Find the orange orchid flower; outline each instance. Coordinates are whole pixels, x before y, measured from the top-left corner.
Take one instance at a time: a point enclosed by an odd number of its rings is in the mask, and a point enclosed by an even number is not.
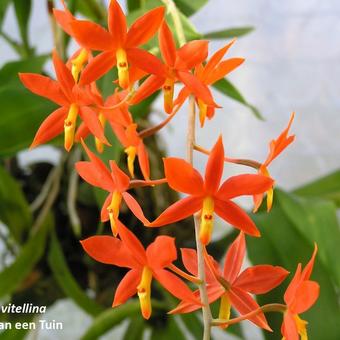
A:
[[[232,40],[232,41],[217,51],[213,55],[210,59],[205,65],[202,64],[196,65],[194,74],[202,83],[206,85],[210,85],[223,78],[235,69],[244,62],[244,58],[232,58],[225,60],[221,61],[225,54],[236,40]],[[205,103],[199,98],[195,98],[199,108],[199,117],[201,126],[203,128],[206,117],[210,119],[214,116],[215,108],[214,106],[209,106]],[[180,92],[176,100],[175,104],[180,105],[184,102],[191,93],[190,89],[186,85]]]
[[[268,167],[273,160],[289,145],[294,141],[295,135],[288,136],[289,131],[295,115],[294,111],[291,115],[288,125],[280,134],[277,139],[271,141],[269,145],[269,153],[266,160],[262,163],[259,169],[259,174],[270,177],[269,170],[268,172]],[[260,206],[263,200],[263,194],[259,194],[253,196],[254,203],[254,207],[253,212],[256,212]],[[267,211],[270,211],[273,201],[273,186],[267,192]]]
[[[85,150],[91,161],[81,161],[76,163],[75,167],[80,176],[87,182],[94,186],[98,187],[109,192],[109,194],[106,199],[101,210],[101,221],[104,222],[110,220],[111,229],[114,236],[117,236],[118,231],[117,224],[121,202],[123,200],[136,217],[142,221],[147,221],[137,201],[126,191],[129,189],[130,179],[122,170],[120,170],[115,161],[110,161],[111,173],[106,167],[104,163],[93,153],[88,149],[85,143],[82,143]]]
[[[174,38],[166,22],[167,21],[163,21],[159,34],[159,45],[162,56],[165,63],[161,65],[161,72],[150,76],[138,89],[130,102],[132,104],[138,103],[159,89],[163,87],[164,99],[164,111],[171,114],[173,107],[174,85],[176,81],[180,81],[187,86],[187,88],[205,103],[212,106],[216,106],[210,92],[207,87],[189,71],[207,58],[208,50],[208,41],[202,40],[198,40],[190,41],[177,50]]]
[[[194,169],[191,164],[181,159],[175,158],[164,158],[165,176],[171,189],[188,194],[189,196],[175,203],[169,207],[154,221],[146,226],[155,227],[161,226],[181,220],[199,211],[201,220],[200,239],[203,244],[208,244],[210,241],[213,227],[214,213],[232,225],[248,234],[255,236],[260,236],[260,232],[256,227],[254,223],[244,211],[230,199],[243,195],[252,195],[264,192],[273,185],[273,180],[265,176],[248,174],[230,177],[220,185],[224,163],[224,149],[221,136],[211,151],[206,167],[205,176],[204,180],[197,170]]]
[[[73,144],[78,115],[79,115],[91,133],[104,143],[110,145],[105,137],[103,128],[99,121],[96,112],[89,106],[96,103],[96,99],[92,94],[88,87],[81,87],[75,81],[70,71],[58,56],[54,50],[52,56],[57,79],[56,81],[42,75],[29,73],[20,73],[19,75],[23,85],[32,92],[48,99],[61,106],[61,107],[50,114],[43,122],[38,130],[32,143],[31,148],[46,142],[52,139],[58,135],[64,130],[65,137],[64,144],[65,149],[69,151]]]
[[[71,71],[75,81],[78,81],[80,73],[91,55],[89,50],[85,48],[80,48],[70,57]],[[63,30],[70,36],[72,36],[72,30],[71,23],[77,20],[73,15],[68,9],[66,5],[64,0],[61,0],[64,10],[53,9],[53,14],[56,21]]]
[[[301,263],[298,264],[295,274],[284,295],[284,300],[287,306],[287,310],[285,312],[281,330],[284,340],[298,340],[300,334],[301,340],[308,340],[306,326],[307,322],[301,319],[298,314],[303,313],[312,307],[318,298],[319,294],[320,288],[318,283],[309,279],[312,272],[317,251],[317,245],[315,244],[314,252],[310,260],[304,269],[301,268]]]
[[[130,83],[129,78],[129,66],[131,65],[143,70],[148,73],[155,73],[160,72],[161,66],[160,61],[154,56],[148,52],[137,47],[144,44],[157,32],[164,16],[164,7],[155,8],[136,20],[132,26],[127,30],[126,18],[119,4],[116,0],[111,0],[109,5],[108,16],[108,31],[103,28],[99,25],[86,20],[77,20],[70,23],[72,31],[72,35],[82,47],[86,49],[102,51],[99,55],[92,59],[83,71],[81,84],[87,84],[92,82],[99,78],[111,69],[115,65],[117,66],[119,83],[122,88],[128,88]]]
[[[209,303],[213,302],[220,298],[219,318],[228,321],[230,317],[230,310],[232,306],[242,315],[246,314],[260,307],[250,294],[263,294],[268,292],[278,286],[286,277],[289,273],[283,268],[278,266],[264,265],[257,265],[246,269],[240,273],[246,250],[245,234],[241,231],[239,235],[231,245],[226,255],[223,273],[219,268],[216,261],[210,256],[205,258],[206,263],[207,283],[207,291]],[[183,264],[188,271],[195,275],[197,274],[197,255],[195,250],[185,248],[181,249]],[[189,313],[201,307],[189,301],[182,301],[170,314],[181,313]],[[267,330],[271,330],[262,311],[257,315],[248,319],[260,327]],[[198,291],[193,294],[200,294]]]
[[[165,236],[159,236],[145,249],[136,236],[120,222],[118,220],[118,229],[121,240],[110,236],[95,236],[87,238],[81,242],[84,249],[89,255],[97,261],[108,264],[129,268],[128,272],[117,287],[113,303],[113,308],[126,302],[126,300],[137,293],[139,298],[142,314],[145,319],[149,319],[152,311],[151,300],[151,288],[152,278],[156,279],[164,288],[177,298],[196,303],[200,303],[189,288],[175,275],[166,269],[177,259],[177,253],[173,237]]]
[[[131,123],[127,127],[114,123],[111,119],[110,123],[112,128],[121,144],[124,146],[124,150],[127,155],[127,159],[128,169],[131,177],[134,178],[134,163],[136,156],[138,156],[138,160],[141,171],[145,180],[150,180],[150,169],[148,153],[142,139],[139,135],[137,131],[137,125],[131,119]]]

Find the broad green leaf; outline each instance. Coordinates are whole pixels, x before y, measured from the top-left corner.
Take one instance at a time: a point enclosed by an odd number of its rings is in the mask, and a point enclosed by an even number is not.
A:
[[[127,2],[127,7],[129,12],[132,12],[139,9],[144,6],[145,0],[129,0],[125,1]]]
[[[48,216],[37,232],[30,237],[20,250],[20,251],[14,262],[0,273],[0,298],[5,296],[14,292],[29,275],[32,271],[37,262],[38,262],[44,253],[48,231],[53,223],[53,218],[50,214]]]
[[[179,314],[179,316],[188,330],[192,335],[195,339],[199,339],[202,336],[203,332],[203,325],[202,321],[198,318],[198,313],[201,313],[201,311],[194,313]]]
[[[150,340],[174,340],[172,339],[181,340],[185,340],[186,338],[178,324],[174,316],[168,316],[167,315],[166,320],[162,320],[162,321],[167,323],[160,326],[162,327],[153,328],[152,331]]]
[[[248,255],[252,263],[257,264],[265,264],[280,265],[291,272],[289,279],[284,282],[281,286],[269,294],[257,297],[260,304],[277,302],[282,303],[283,299],[284,290],[294,273],[299,262],[305,265],[310,258],[313,251],[313,244],[310,238],[309,233],[310,215],[314,217],[320,222],[317,216],[318,214],[313,213],[305,218],[305,230],[302,232],[299,228],[286,214],[281,205],[280,197],[276,197],[276,204],[270,213],[259,213],[253,216],[255,222],[261,231],[261,238],[247,238],[248,251]],[[320,283],[320,296],[316,304],[306,313],[301,316],[308,321],[308,331],[310,339],[337,339],[339,335],[338,321],[340,318],[339,297],[337,292],[337,288],[333,284],[329,274],[329,269],[326,265],[321,254],[325,251],[322,238],[325,237],[333,237],[332,232],[327,233],[327,224],[321,223],[318,227],[327,236],[320,236],[315,239],[319,245],[319,251],[311,278]],[[279,313],[271,313],[267,315],[270,326],[274,329],[274,333],[265,332],[266,339],[276,339],[280,338],[280,328],[282,321],[282,315]]]
[[[40,73],[45,63],[49,57],[49,55],[43,55],[39,56],[35,56],[17,61],[12,61],[5,64],[0,70],[0,87],[7,85],[11,82],[15,80],[18,84],[18,73],[23,72]]]
[[[202,35],[198,32],[197,31],[195,27],[191,22],[184,14],[180,12],[180,17],[182,24],[185,36],[187,41],[189,41],[202,38]]]
[[[338,170],[325,176],[294,190],[294,194],[304,197],[316,197],[325,199],[333,201],[339,208],[340,204],[340,171]]]
[[[94,0],[87,0],[85,1],[81,0],[77,0],[76,5],[76,10],[87,18],[97,22],[101,22],[106,25],[106,20],[107,10],[102,4],[101,2]]]
[[[213,86],[214,87],[222,93],[231,98],[248,107],[257,118],[263,120],[263,118],[261,114],[256,107],[248,103],[239,91],[230,81],[225,78],[216,82]]]
[[[174,0],[175,3],[177,7],[184,15],[189,16],[190,16],[197,12],[202,7],[209,2],[207,1],[209,0],[194,0],[196,1],[190,0]]]
[[[7,10],[8,6],[12,0],[1,0],[0,3],[0,29],[1,31],[3,21]]]
[[[1,105],[0,128],[1,133],[0,136],[0,157],[10,156],[21,150],[26,148],[30,145],[39,126],[42,122],[56,107],[55,105],[42,98],[31,93],[20,85],[12,85],[8,86],[4,86],[0,88],[0,101]]]
[[[129,317],[136,315],[140,313],[140,308],[139,301],[135,300],[136,301],[129,302],[122,305],[113,309],[108,309],[101,313],[94,319],[92,324],[87,330],[81,338],[81,340],[90,340],[97,339],[103,335],[124,320]]]
[[[144,320],[141,316],[138,315],[130,319],[129,324],[125,332],[124,336],[122,340],[142,340],[143,338],[144,330],[146,326],[146,324]]]
[[[0,167],[0,220],[7,225],[9,231],[13,238],[20,244],[23,240],[24,235],[32,225],[32,215],[29,209],[29,206],[19,184],[4,168]]]
[[[1,340],[11,340],[15,339],[16,340],[24,340],[26,337],[29,330],[21,329],[17,329],[14,327],[14,323],[12,323],[12,328],[0,333],[0,336]],[[26,320],[25,322],[27,322]]]
[[[69,269],[64,255],[60,244],[56,234],[54,230],[51,234],[51,241],[49,249],[48,260],[49,266],[53,274],[59,285],[67,297],[71,298],[77,305],[90,315],[95,316],[99,314],[103,311],[103,307],[99,305],[93,300],[86,295],[86,294],[81,288],[73,276]]]
[[[28,38],[29,34],[28,29],[29,20],[31,9],[31,0],[13,0],[14,2],[15,11],[21,37],[24,46],[27,53],[30,54],[30,51]]]
[[[223,30],[216,31],[210,32],[203,34],[203,38],[208,39],[230,39],[243,36],[253,31],[255,29],[252,27],[240,27],[238,28],[231,28]]]
[[[340,230],[336,212],[336,207],[333,202],[317,199],[312,199],[302,198],[277,190],[276,194],[276,198],[279,202],[281,207],[288,218],[293,224],[298,232],[302,234],[310,244],[317,242],[319,249],[318,255],[325,268],[328,269],[330,275],[340,288],[340,266],[337,264],[340,257]]]

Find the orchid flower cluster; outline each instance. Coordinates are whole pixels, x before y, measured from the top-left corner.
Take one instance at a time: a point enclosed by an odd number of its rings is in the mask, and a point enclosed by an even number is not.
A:
[[[284,304],[271,304],[260,307],[252,295],[266,293],[278,286],[288,276],[288,271],[279,266],[257,265],[241,270],[246,251],[246,235],[260,238],[260,231],[250,217],[232,200],[243,195],[253,197],[255,213],[266,195],[268,212],[272,206],[274,181],[268,171],[268,166],[295,138],[288,134],[295,114],[277,139],[271,141],[268,156],[262,163],[246,159],[229,158],[225,154],[222,138],[220,136],[211,150],[205,149],[194,142],[195,108],[199,111],[200,127],[204,127],[206,119],[212,119],[219,106],[215,102],[209,86],[227,75],[244,62],[242,58],[223,59],[235,40],[222,47],[208,59],[208,40],[196,40],[178,44],[165,18],[166,6],[155,8],[140,17],[128,28],[125,16],[117,0],[111,0],[108,9],[107,29],[95,23],[75,18],[65,5],[62,10],[54,9],[54,18],[61,28],[77,42],[79,48],[65,64],[54,49],[52,58],[57,80],[42,75],[26,73],[20,74],[21,81],[29,90],[56,103],[59,107],[46,118],[38,129],[31,146],[35,147],[49,141],[63,133],[65,150],[70,151],[74,143],[81,143],[89,160],[77,162],[75,166],[80,176],[91,185],[105,190],[108,194],[101,211],[100,221],[110,221],[112,235],[92,236],[80,242],[89,256],[102,263],[127,268],[127,273],[117,287],[113,302],[113,308],[122,304],[137,293],[143,317],[147,320],[152,314],[151,295],[152,280],[156,280],[181,302],[169,314],[188,313],[202,308],[205,328],[204,339],[208,339],[211,326],[225,327],[246,319],[263,329],[272,331],[263,312],[276,311],[283,313],[282,336],[287,340],[307,339],[306,322],[298,316],[314,304],[319,294],[319,285],[310,279],[317,250],[316,245],[311,259],[303,270],[300,263],[284,295]],[[170,157],[164,158],[164,179],[151,179],[149,160],[144,140],[168,124],[188,99],[190,103],[191,118],[188,130],[188,160]],[[118,219],[122,203],[126,205],[146,228],[162,227],[184,219],[190,216],[194,217],[197,249],[181,248],[181,256],[186,272],[173,264],[178,257],[174,237],[158,236],[146,249],[128,227]],[[145,215],[141,207],[129,190],[138,187],[162,185],[167,184],[172,190],[187,195],[170,206],[151,222]],[[130,107],[143,101],[158,90],[163,92],[165,112],[168,116],[162,123],[141,131],[130,112]],[[210,243],[213,232],[215,214],[240,232],[227,251],[223,268],[208,252],[206,246]],[[86,145],[86,138],[93,136],[98,154],[111,145],[105,134],[106,124],[111,128],[127,155],[127,175],[113,159],[107,165]],[[103,97],[95,82],[113,68],[117,69],[116,91],[107,98]],[[233,176],[221,183],[225,163],[234,163],[252,167],[256,173]],[[208,155],[204,177],[193,167],[192,156],[194,150]],[[141,47],[158,34],[158,52],[153,54]],[[216,319],[211,316],[210,304],[220,299],[219,315]],[[135,179],[135,161],[137,157],[143,179]],[[236,318],[230,318],[231,306],[241,314]],[[196,284],[198,289],[193,291],[183,280]],[[173,2],[166,1],[168,9],[175,10]],[[176,97],[175,84],[181,87]]]

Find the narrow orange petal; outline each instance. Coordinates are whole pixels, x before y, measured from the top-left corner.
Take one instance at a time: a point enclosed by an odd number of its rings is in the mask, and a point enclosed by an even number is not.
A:
[[[170,29],[165,20],[164,20],[160,28],[159,35],[159,43],[160,49],[163,59],[167,65],[171,66],[172,68],[175,64],[176,60],[176,47],[174,38],[172,33]]]
[[[162,235],[157,237],[154,242],[149,245],[146,250],[146,253],[150,267],[154,269],[158,269],[163,268],[168,266],[177,259],[177,252],[175,244],[175,239],[172,237]]]
[[[118,2],[119,1],[113,0],[111,0],[110,3],[108,11],[108,24],[109,30],[111,34],[116,48],[123,47],[125,43],[126,39],[127,31],[127,27],[126,18],[124,13],[121,7]]]

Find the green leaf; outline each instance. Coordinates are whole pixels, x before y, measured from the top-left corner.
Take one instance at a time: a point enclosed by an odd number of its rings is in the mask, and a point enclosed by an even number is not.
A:
[[[203,326],[202,322],[199,318],[197,313],[188,313],[184,314],[179,314],[179,316],[182,320],[184,324],[189,331],[195,339],[198,339],[202,336],[203,332]],[[201,313],[201,311],[198,312]]]
[[[189,16],[190,16],[197,12],[202,7],[207,4],[208,0],[194,0],[196,1],[190,0],[174,0],[175,3],[178,8],[184,15]]]
[[[23,72],[40,73],[45,63],[49,57],[49,55],[43,55],[39,56],[35,56],[17,61],[12,61],[5,64],[0,70],[0,87],[7,85],[11,82],[15,80],[18,85],[18,73]]]
[[[81,308],[90,315],[95,316],[101,313],[104,309],[104,308],[88,297],[78,284],[72,275],[69,269],[60,244],[56,234],[54,230],[51,234],[51,242],[49,250],[48,259],[49,266],[56,280],[66,296],[70,297]]]
[[[340,170],[337,171],[316,180],[295,190],[294,189],[294,194],[304,197],[317,197],[333,201],[340,208]]]
[[[32,235],[21,249],[18,255],[13,263],[9,266],[4,269],[0,274],[0,298],[1,298],[9,294],[13,293],[28,276],[32,271],[37,262],[38,262],[44,253],[46,242],[47,234],[49,229],[53,223],[52,215],[48,215],[48,216],[37,232],[33,235]]]
[[[1,29],[4,18],[7,10],[8,6],[12,0],[1,0],[0,3],[0,29]]]
[[[319,251],[311,278],[320,283],[320,297],[314,306],[306,313],[301,316],[308,321],[308,331],[310,339],[337,339],[339,335],[338,321],[340,317],[340,312],[338,290],[332,281],[329,271],[330,262],[326,264],[322,253],[326,251],[325,238],[338,237],[334,233],[333,226],[329,227],[328,223],[333,220],[333,212],[323,206],[316,207],[311,203],[311,212],[304,217],[304,230],[286,214],[287,207],[283,208],[282,195],[277,195],[274,207],[270,213],[258,213],[252,217],[261,231],[261,238],[247,238],[248,256],[253,264],[264,264],[281,265],[291,272],[288,280],[269,294],[257,297],[260,304],[282,302],[285,288],[291,279],[299,262],[305,265],[310,258],[313,250],[312,236],[319,245]],[[265,332],[266,339],[280,339],[280,328],[283,316],[279,313],[268,313],[267,316],[270,326],[274,329],[274,333]],[[319,218],[320,214],[330,215],[324,220]],[[311,225],[311,218],[321,224]],[[297,217],[301,220],[298,224],[302,223],[303,216],[305,212]],[[315,227],[321,231],[315,235]]]
[[[32,94],[21,85],[9,85],[0,88],[0,101],[2,111],[0,117],[0,128],[1,132],[0,137],[0,157],[10,156],[21,150],[26,148],[30,145],[39,126],[42,122],[56,107],[55,105],[38,96]]]
[[[0,336],[1,340],[13,340],[13,339],[17,340],[21,340],[25,339],[26,336],[29,331],[27,328],[27,330],[23,329],[16,329],[12,323],[12,328],[0,333]]]
[[[166,326],[162,325],[162,327],[154,328],[153,327],[152,332],[150,340],[174,340],[172,339],[181,340],[186,340],[186,338],[178,324],[174,316],[167,316],[166,319]]]
[[[94,319],[92,324],[81,338],[81,340],[90,340],[97,339],[113,328],[115,326],[130,316],[136,315],[140,313],[139,301],[135,300],[136,301],[126,303],[120,306],[113,309],[108,309],[101,313]]]
[[[144,320],[141,316],[137,315],[136,317],[131,318],[131,319],[127,328],[125,332],[124,336],[122,340],[142,340],[143,338],[144,331],[146,324]]]
[[[197,31],[195,27],[191,22],[184,14],[179,11],[180,17],[181,22],[183,27],[184,33],[187,41],[189,41],[202,38],[202,35]]]
[[[76,7],[77,11],[83,15],[87,18],[97,22],[101,22],[106,24],[105,19],[106,21],[106,16],[107,10],[101,3],[95,0],[89,0],[85,1],[81,0],[77,0]]]
[[[340,288],[340,266],[337,264],[340,257],[340,231],[336,213],[336,207],[333,202],[317,199],[300,198],[277,189],[276,196],[282,209],[297,231],[301,233],[311,245],[315,242],[317,242],[319,249],[318,255],[320,260],[329,271],[329,275],[337,284]]]
[[[12,236],[19,244],[22,243],[25,232],[32,226],[32,215],[30,211],[29,206],[19,184],[4,168],[0,167],[0,220],[5,224],[6,224]]]
[[[213,88],[214,87],[222,93],[231,98],[237,101],[250,109],[255,116],[259,119],[263,120],[263,118],[261,114],[256,107],[248,103],[239,91],[230,81],[225,78],[220,80],[213,84]]]
[[[14,5],[20,33],[23,44],[28,55],[30,52],[28,37],[28,26],[31,9],[31,0],[14,0]]]
[[[252,27],[241,27],[237,28],[232,28],[216,31],[210,32],[203,34],[203,38],[206,39],[230,39],[243,36],[253,31],[255,29]]]

